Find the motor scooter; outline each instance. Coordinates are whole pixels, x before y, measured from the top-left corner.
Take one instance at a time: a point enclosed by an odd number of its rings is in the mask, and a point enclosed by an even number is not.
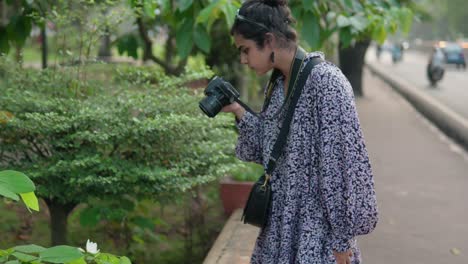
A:
[[[392,61],[394,64],[402,60],[403,52],[400,47],[395,46],[395,47],[392,48]]]
[[[435,87],[439,81],[443,78],[445,70],[441,65],[436,65],[428,64],[427,69],[427,76],[431,84],[431,86]]]

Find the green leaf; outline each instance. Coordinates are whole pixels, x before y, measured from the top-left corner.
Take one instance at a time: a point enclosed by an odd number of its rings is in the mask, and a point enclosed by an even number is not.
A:
[[[83,257],[83,255],[79,250],[79,249],[74,247],[68,246],[56,246],[51,248],[47,249],[40,253],[40,260],[45,262],[58,263],[64,263],[74,261],[82,257]]]
[[[4,171],[0,171],[0,186],[4,187],[10,191],[16,193],[26,193],[34,191],[35,189],[34,183],[24,174],[20,172],[10,170],[6,170]]]
[[[206,25],[208,30],[207,31],[209,32],[213,23],[219,18],[221,14],[221,10],[219,7],[220,0],[215,0],[209,5],[199,12],[199,13],[196,19],[196,23],[200,23]]]
[[[7,29],[4,27],[0,26],[0,54],[8,54],[10,46],[9,43]]]
[[[233,25],[237,11],[237,9],[241,6],[234,4],[237,2],[232,3],[231,1],[227,1],[227,2],[222,5],[221,4],[221,9],[224,15],[227,27],[228,27],[229,30]]]
[[[8,189],[0,183],[0,195],[5,197],[8,198],[13,199],[11,200],[17,201],[19,200],[19,196],[13,192]]]
[[[120,258],[120,264],[131,264],[131,263],[130,259],[124,256]]]
[[[120,55],[127,53],[127,54],[135,59],[138,59],[138,49],[139,45],[138,44],[138,40],[133,34],[131,34],[123,36],[117,40],[117,45],[118,51]]]
[[[194,32],[194,41],[198,48],[199,48],[205,52],[207,53],[210,51],[211,45],[210,37],[207,31],[206,32],[206,28],[199,24],[197,24],[197,25]]]
[[[337,19],[337,26],[340,28],[346,27],[352,24],[351,23],[351,22],[348,17],[346,17],[340,14]]]
[[[191,51],[193,46],[193,41],[192,34],[194,21],[193,18],[186,18],[179,28],[176,33],[176,37],[177,51],[178,55],[183,59],[187,57]]]
[[[5,264],[22,264],[17,260],[12,260],[10,261],[3,263]]]
[[[27,193],[21,193],[20,195],[23,201],[27,207],[35,211],[39,211],[39,205],[38,200],[34,192],[31,192]]]
[[[177,0],[178,8],[181,12],[185,11],[186,10],[192,6],[193,2],[193,0]]]
[[[217,3],[219,0],[213,2],[200,11],[196,19],[196,22],[199,23],[207,23],[212,15],[213,17],[213,13],[217,6]]]
[[[16,251],[24,253],[39,253],[47,249],[43,247],[37,245],[31,244],[32,245],[27,245],[17,246],[13,248]]]
[[[67,263],[68,264],[87,264],[86,260],[85,262],[85,257],[81,257],[81,258],[75,260]]]
[[[349,20],[350,24],[359,32],[360,32],[367,28],[368,24],[368,20],[364,17],[357,15],[350,17]]]
[[[377,40],[377,41],[379,44],[383,44],[387,36],[386,30],[384,24],[379,24],[378,26],[374,27],[372,34],[372,39]]]
[[[120,259],[118,257],[111,254],[105,253],[101,253],[96,256],[97,263],[114,263],[118,264],[120,263]]]
[[[16,257],[19,260],[23,262],[32,262],[30,261],[34,260],[38,258],[35,256],[33,256],[19,252],[14,252],[12,255]]]
[[[8,23],[8,30],[9,38],[21,47],[23,46],[26,40],[29,36],[31,32],[32,26],[32,21],[30,17],[26,15],[16,15],[11,18],[9,25]]]
[[[302,32],[301,34],[306,42],[310,45],[312,49],[317,49],[321,46],[320,35],[320,29],[319,20],[317,16],[315,16],[315,14],[311,12],[307,12],[304,14],[303,21]]]
[[[413,13],[410,9],[406,8],[402,8],[400,11],[400,23],[401,31],[405,33],[407,33],[410,31],[413,19]]]
[[[157,7],[157,3],[154,1],[144,1],[143,4],[143,11],[145,15],[146,16],[151,19],[153,19],[156,17],[155,10]]]
[[[0,248],[0,256],[7,256],[14,252],[14,249],[12,248],[8,248],[10,249],[2,250]]]

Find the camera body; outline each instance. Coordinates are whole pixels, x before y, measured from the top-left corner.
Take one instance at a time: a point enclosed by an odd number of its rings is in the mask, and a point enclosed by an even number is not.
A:
[[[220,112],[223,107],[232,103],[240,96],[238,91],[228,82],[223,80],[221,77],[215,76],[209,83],[203,93],[207,96],[199,102],[199,107],[208,117],[212,118],[216,116]]]

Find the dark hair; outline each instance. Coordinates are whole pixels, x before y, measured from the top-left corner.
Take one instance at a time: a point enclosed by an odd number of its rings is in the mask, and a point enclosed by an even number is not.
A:
[[[265,34],[270,32],[276,36],[281,47],[289,47],[291,42],[296,43],[297,35],[295,30],[291,26],[295,21],[287,4],[287,0],[249,0],[243,3],[237,14],[233,25],[231,29],[231,35],[238,34],[242,35],[244,38],[254,40],[259,48],[263,48],[265,43],[266,36]]]

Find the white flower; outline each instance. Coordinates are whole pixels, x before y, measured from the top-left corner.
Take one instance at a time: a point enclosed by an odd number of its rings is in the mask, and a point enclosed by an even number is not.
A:
[[[86,250],[88,253],[95,254],[99,253],[99,251],[97,247],[97,243],[91,242],[88,238],[86,245]]]

